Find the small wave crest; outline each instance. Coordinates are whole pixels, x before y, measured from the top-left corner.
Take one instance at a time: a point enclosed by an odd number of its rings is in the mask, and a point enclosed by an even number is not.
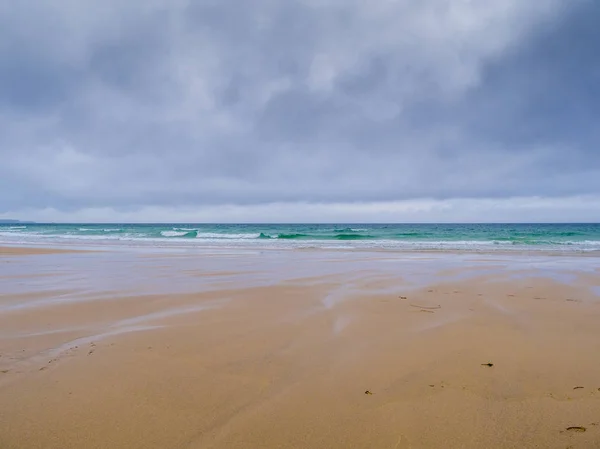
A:
[[[360,240],[369,239],[373,239],[376,237],[369,235],[358,234],[340,233],[342,234],[337,234],[335,235],[335,239],[340,240]]]
[[[171,237],[169,238],[175,237],[194,238],[198,235],[196,231],[176,231],[170,230],[172,231],[160,231],[162,232],[160,234],[164,237]]]
[[[431,233],[414,231],[405,231],[407,232],[394,233],[393,236],[396,237],[400,238],[407,237],[426,237],[431,236]]]
[[[300,239],[309,237],[309,235],[300,233],[291,233],[289,234],[281,233],[277,235],[278,240],[279,239]]]

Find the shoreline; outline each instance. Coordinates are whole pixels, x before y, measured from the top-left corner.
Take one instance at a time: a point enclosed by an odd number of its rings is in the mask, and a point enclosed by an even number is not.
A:
[[[204,252],[228,250],[283,251],[381,251],[393,253],[463,253],[484,254],[567,255],[600,256],[600,223],[577,223],[465,224],[434,223],[426,224],[201,224],[152,224],[148,223],[128,224],[93,224],[35,224],[19,226],[0,226],[0,245],[18,245],[87,248],[118,250],[141,249],[200,251]]]
[[[360,253],[374,253],[408,255],[425,255],[429,254],[440,255],[477,255],[488,256],[497,255],[502,256],[547,257],[583,257],[600,258],[600,249],[596,250],[549,249],[545,248],[533,249],[516,248],[512,249],[503,248],[487,249],[478,248],[468,249],[447,248],[423,249],[368,247],[318,246],[292,247],[260,246],[259,244],[219,245],[198,244],[178,245],[174,243],[165,245],[155,245],[147,243],[133,244],[108,242],[104,244],[98,244],[58,242],[37,242],[17,243],[0,241],[0,256],[4,255],[25,254],[47,254],[56,253],[122,251],[146,251],[161,254],[170,250],[174,252],[200,253],[236,251],[287,252],[325,252],[341,253],[345,252]]]

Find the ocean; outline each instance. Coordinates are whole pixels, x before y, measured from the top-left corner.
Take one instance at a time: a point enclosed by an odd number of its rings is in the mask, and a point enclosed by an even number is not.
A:
[[[318,248],[329,249],[376,249],[406,251],[464,251],[485,252],[508,251],[535,251],[579,253],[600,252],[600,224],[105,224],[24,224],[6,223],[0,225],[0,244],[76,244],[88,246],[120,245],[162,247],[240,247],[286,249]]]

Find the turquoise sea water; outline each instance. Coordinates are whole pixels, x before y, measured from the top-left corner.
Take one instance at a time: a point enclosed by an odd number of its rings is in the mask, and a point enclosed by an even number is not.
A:
[[[600,251],[600,224],[0,224],[0,244],[51,244],[66,243],[90,245],[120,245],[167,246],[289,248],[329,248],[358,249],[365,248],[407,250],[513,251],[552,251],[585,252]]]

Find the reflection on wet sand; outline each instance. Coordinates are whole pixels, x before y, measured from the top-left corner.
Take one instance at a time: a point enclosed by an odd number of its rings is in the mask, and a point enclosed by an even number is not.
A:
[[[0,297],[0,448],[34,448],[121,447],[125,448],[384,447],[434,448],[593,447],[600,444],[600,395],[598,349],[600,308],[598,263],[592,257],[504,256],[489,258],[457,254],[400,254],[314,251],[178,253],[122,251],[90,253],[43,252],[23,254],[3,252]]]

